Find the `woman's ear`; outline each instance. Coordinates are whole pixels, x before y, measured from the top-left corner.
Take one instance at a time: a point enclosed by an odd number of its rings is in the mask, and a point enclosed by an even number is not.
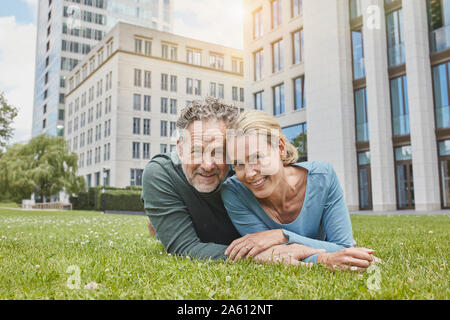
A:
[[[279,147],[280,155],[282,159],[285,159],[287,155],[287,150],[285,141],[281,138],[279,138]]]

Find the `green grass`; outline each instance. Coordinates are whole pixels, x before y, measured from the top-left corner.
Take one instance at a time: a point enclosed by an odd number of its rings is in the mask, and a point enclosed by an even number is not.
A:
[[[384,261],[377,271],[381,275],[379,291],[370,291],[367,283],[376,273],[356,274],[349,272],[331,272],[320,266],[308,268],[278,265],[261,265],[247,261],[234,263],[193,260],[167,255],[161,243],[148,236],[146,223],[148,218],[140,216],[104,215],[97,212],[36,212],[7,209],[0,209],[0,299],[7,299],[449,299],[449,216],[352,216],[354,235],[358,245],[375,249],[376,255]],[[70,289],[67,284],[74,272],[68,272],[69,266],[79,266],[80,272],[80,289]],[[85,289],[85,285],[94,281],[99,285],[96,290]]]

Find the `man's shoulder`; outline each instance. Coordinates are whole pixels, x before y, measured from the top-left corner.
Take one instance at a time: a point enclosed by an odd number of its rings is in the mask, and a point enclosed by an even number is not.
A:
[[[145,167],[145,171],[151,172],[158,171],[156,172],[163,171],[174,170],[175,168],[176,163],[175,163],[173,155],[170,153],[163,153],[165,154],[160,154],[156,155],[147,163]]]

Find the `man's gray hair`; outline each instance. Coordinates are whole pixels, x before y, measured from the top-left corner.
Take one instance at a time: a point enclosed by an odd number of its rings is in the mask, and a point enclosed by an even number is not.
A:
[[[225,104],[221,102],[217,99],[211,97],[207,97],[204,101],[200,100],[196,100],[186,107],[181,110],[181,114],[177,122],[177,128],[180,130],[185,130],[189,125],[195,121],[209,120],[212,119],[224,121],[227,127],[229,127],[239,114],[238,108],[234,106]]]

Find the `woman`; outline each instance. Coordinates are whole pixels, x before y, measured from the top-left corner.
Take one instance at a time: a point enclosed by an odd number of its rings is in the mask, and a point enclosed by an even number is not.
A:
[[[298,251],[310,253],[303,256],[305,262],[319,263],[331,268],[349,269],[353,271],[364,271],[373,262],[372,249],[353,248],[352,228],[349,214],[337,176],[331,165],[320,162],[311,162],[297,163],[298,151],[285,137],[277,121],[266,113],[254,110],[242,113],[233,126],[234,133],[227,136],[227,154],[237,174],[226,181],[223,187],[222,198],[231,220],[241,235],[246,236],[235,241],[229,246],[226,253],[231,261],[246,257],[255,257],[276,245],[281,248],[295,243],[289,257],[302,257]],[[310,249],[323,249],[319,251]]]

